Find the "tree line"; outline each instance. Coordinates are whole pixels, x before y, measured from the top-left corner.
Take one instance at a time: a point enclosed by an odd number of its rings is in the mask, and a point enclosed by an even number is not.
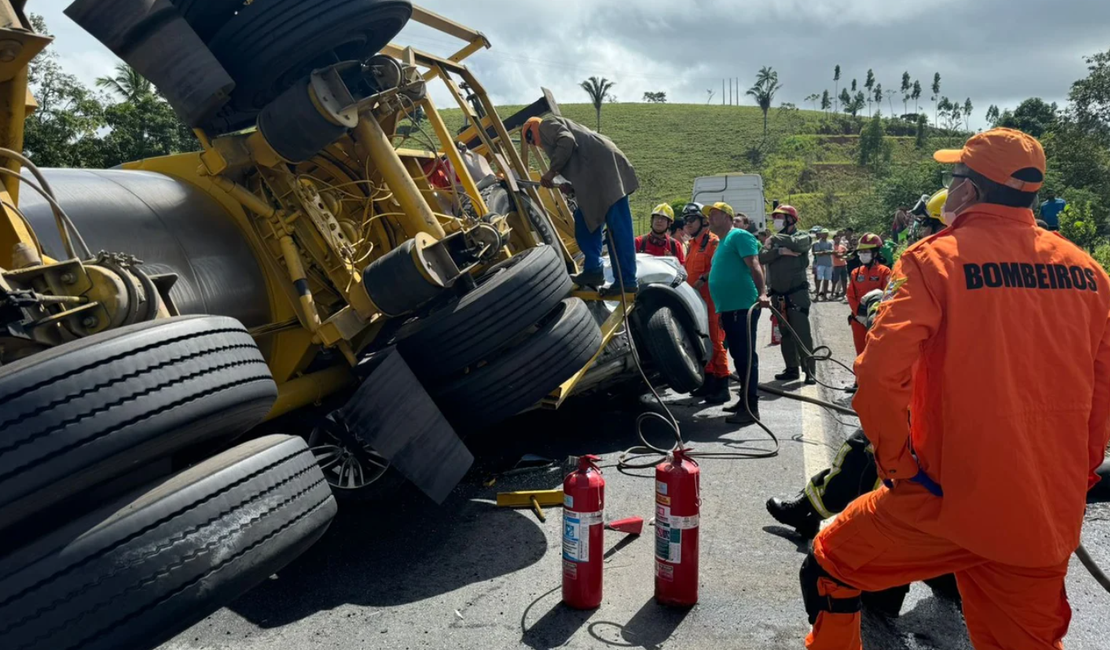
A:
[[[184,125],[150,82],[126,65],[118,65],[114,74],[98,79],[95,88],[86,87],[75,76],[64,72],[53,49],[48,47],[28,65],[28,83],[38,105],[24,122],[24,151],[39,166],[109,168],[124,162],[196,149],[199,145],[190,129]],[[37,32],[48,36],[47,26],[41,16],[32,14],[29,19]]]

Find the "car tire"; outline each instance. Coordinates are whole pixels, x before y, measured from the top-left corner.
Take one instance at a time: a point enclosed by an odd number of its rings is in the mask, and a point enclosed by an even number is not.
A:
[[[258,423],[271,409],[278,393],[268,367],[252,338],[238,321],[226,317],[188,316],[120,328],[61,345],[0,368],[0,529],[33,514],[40,516],[52,506],[143,465],[190,446],[238,434]]]
[[[285,566],[323,535],[336,511],[336,503],[305,442],[297,437],[275,435],[252,440],[173,476],[155,482],[0,559],[0,646],[8,650],[153,648],[220,608]]]
[[[602,346],[601,330],[583,301],[573,298],[561,302],[533,333],[516,346],[502,351],[493,359],[431,392],[443,412],[457,429],[472,432],[508,418],[534,405],[587,365]]]
[[[526,250],[493,267],[479,279],[477,288],[445,307],[407,325],[399,335],[398,349],[414,373],[427,384],[433,384],[487,358],[550,313],[572,291],[573,285],[557,249],[548,245]]]
[[[557,236],[553,231],[544,209],[533,201],[530,196],[523,192],[519,192],[516,197],[524,206],[526,213],[525,222],[529,224],[541,243],[550,246],[555,247],[557,243]],[[511,199],[509,191],[500,185],[494,185],[489,188],[484,199],[491,214],[507,215],[517,213],[517,207]]]
[[[640,339],[643,343],[652,364],[672,390],[678,393],[689,393],[702,385],[705,379],[704,368],[697,362],[697,354],[685,330],[678,321],[669,307],[660,307],[644,320],[644,334]]]
[[[237,84],[229,103],[217,118],[219,128],[225,131],[251,126],[259,111],[297,81],[308,76],[313,69],[346,60],[363,60],[376,53],[401,31],[412,15],[412,3],[408,0],[258,0],[244,6],[208,39],[208,47]]]
[[[341,501],[364,502],[380,502],[396,494],[406,484],[406,479],[373,447],[359,440],[346,424],[341,413],[332,413],[318,419],[311,428],[308,440],[317,462],[336,498]],[[368,472],[377,475],[368,483],[364,480]]]

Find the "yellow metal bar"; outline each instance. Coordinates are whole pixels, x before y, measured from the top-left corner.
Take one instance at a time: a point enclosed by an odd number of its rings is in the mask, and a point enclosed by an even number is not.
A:
[[[461,62],[470,56],[483,49],[489,49],[491,45],[487,38],[483,35],[479,35],[479,37],[474,39],[467,45],[449,57],[449,60],[457,63]]]
[[[371,113],[361,115],[355,131],[360,145],[365,148],[371,161],[386,182],[404,212],[397,220],[410,237],[419,232],[424,232],[439,240],[446,235],[413,179],[409,174],[385,132]]]
[[[625,314],[624,309],[624,303],[620,302],[601,327],[602,333],[602,344],[587,364],[541,402],[541,406],[545,409],[551,410],[558,409],[573,392],[577,384],[593,366],[598,358],[612,339],[622,328]],[[600,300],[600,296],[595,292],[576,292],[574,295],[588,299]],[[634,300],[636,296],[630,296],[629,301]],[[634,304],[630,309],[634,309]]]
[[[277,211],[274,207],[244,187],[222,176],[210,176],[209,179],[218,187],[247,209],[264,218],[272,218]]]
[[[28,88],[27,83],[27,67],[21,67],[10,80],[0,84],[0,146],[19,152],[23,152],[24,138],[24,122],[26,114]],[[4,185],[14,204],[18,206],[20,182],[18,176],[6,176],[3,180]],[[22,168],[18,160],[9,158],[4,161],[5,167],[19,174]]]
[[[319,313],[316,308],[313,296],[308,286],[306,275],[299,252],[291,236],[283,235],[279,241],[283,257],[286,263],[288,273],[297,291],[304,320],[304,325],[313,332],[317,331],[321,324]]]
[[[266,418],[268,420],[309,405],[319,403],[323,398],[340,390],[354,381],[350,368],[346,366],[336,366],[331,368],[304,376],[279,384],[277,400]]]
[[[497,493],[497,506],[518,508],[525,507],[533,507],[534,501],[541,506],[555,506],[563,504],[564,493],[562,489],[554,489],[550,490],[539,490]]]
[[[422,7],[414,6],[411,18],[412,20],[464,41],[471,42],[478,39],[482,39],[488,41],[481,32],[465,26],[430,11]]]
[[[447,157],[459,178],[465,192],[470,198],[479,217],[485,216],[489,211],[474,180],[469,173],[469,169],[465,164],[460,153],[455,145],[456,141],[451,135],[437,109],[429,95],[421,102],[426,116],[442,146]]]

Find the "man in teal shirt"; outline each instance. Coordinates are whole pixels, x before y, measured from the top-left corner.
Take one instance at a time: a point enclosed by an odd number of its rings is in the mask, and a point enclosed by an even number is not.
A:
[[[757,327],[761,309],[769,304],[764,295],[764,276],[758,257],[760,250],[759,242],[750,232],[733,227],[734,209],[726,203],[716,203],[702,209],[708,218],[711,232],[719,237],[720,243],[714,256],[709,279],[710,294],[715,304],[728,347],[741,380],[741,394],[738,403],[725,409],[732,413],[725,421],[731,424],[750,425],[758,418],[758,356],[755,351]],[[751,415],[745,407],[745,393]],[[753,305],[758,305],[751,312],[750,322],[748,314]],[[751,354],[750,370],[745,374]]]

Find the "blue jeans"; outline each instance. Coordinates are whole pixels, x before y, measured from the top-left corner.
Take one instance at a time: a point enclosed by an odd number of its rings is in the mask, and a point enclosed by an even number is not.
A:
[[[627,289],[637,287],[637,275],[632,216],[627,195],[612,205],[607,212],[605,221],[616,247],[606,241],[610,259],[614,267],[614,278],[619,278],[615,270],[619,268],[619,277],[623,282],[623,287]],[[599,272],[603,269],[602,254],[603,240],[607,240],[600,226],[594,233],[590,231],[580,210],[574,212],[576,241],[584,256],[584,272]]]

